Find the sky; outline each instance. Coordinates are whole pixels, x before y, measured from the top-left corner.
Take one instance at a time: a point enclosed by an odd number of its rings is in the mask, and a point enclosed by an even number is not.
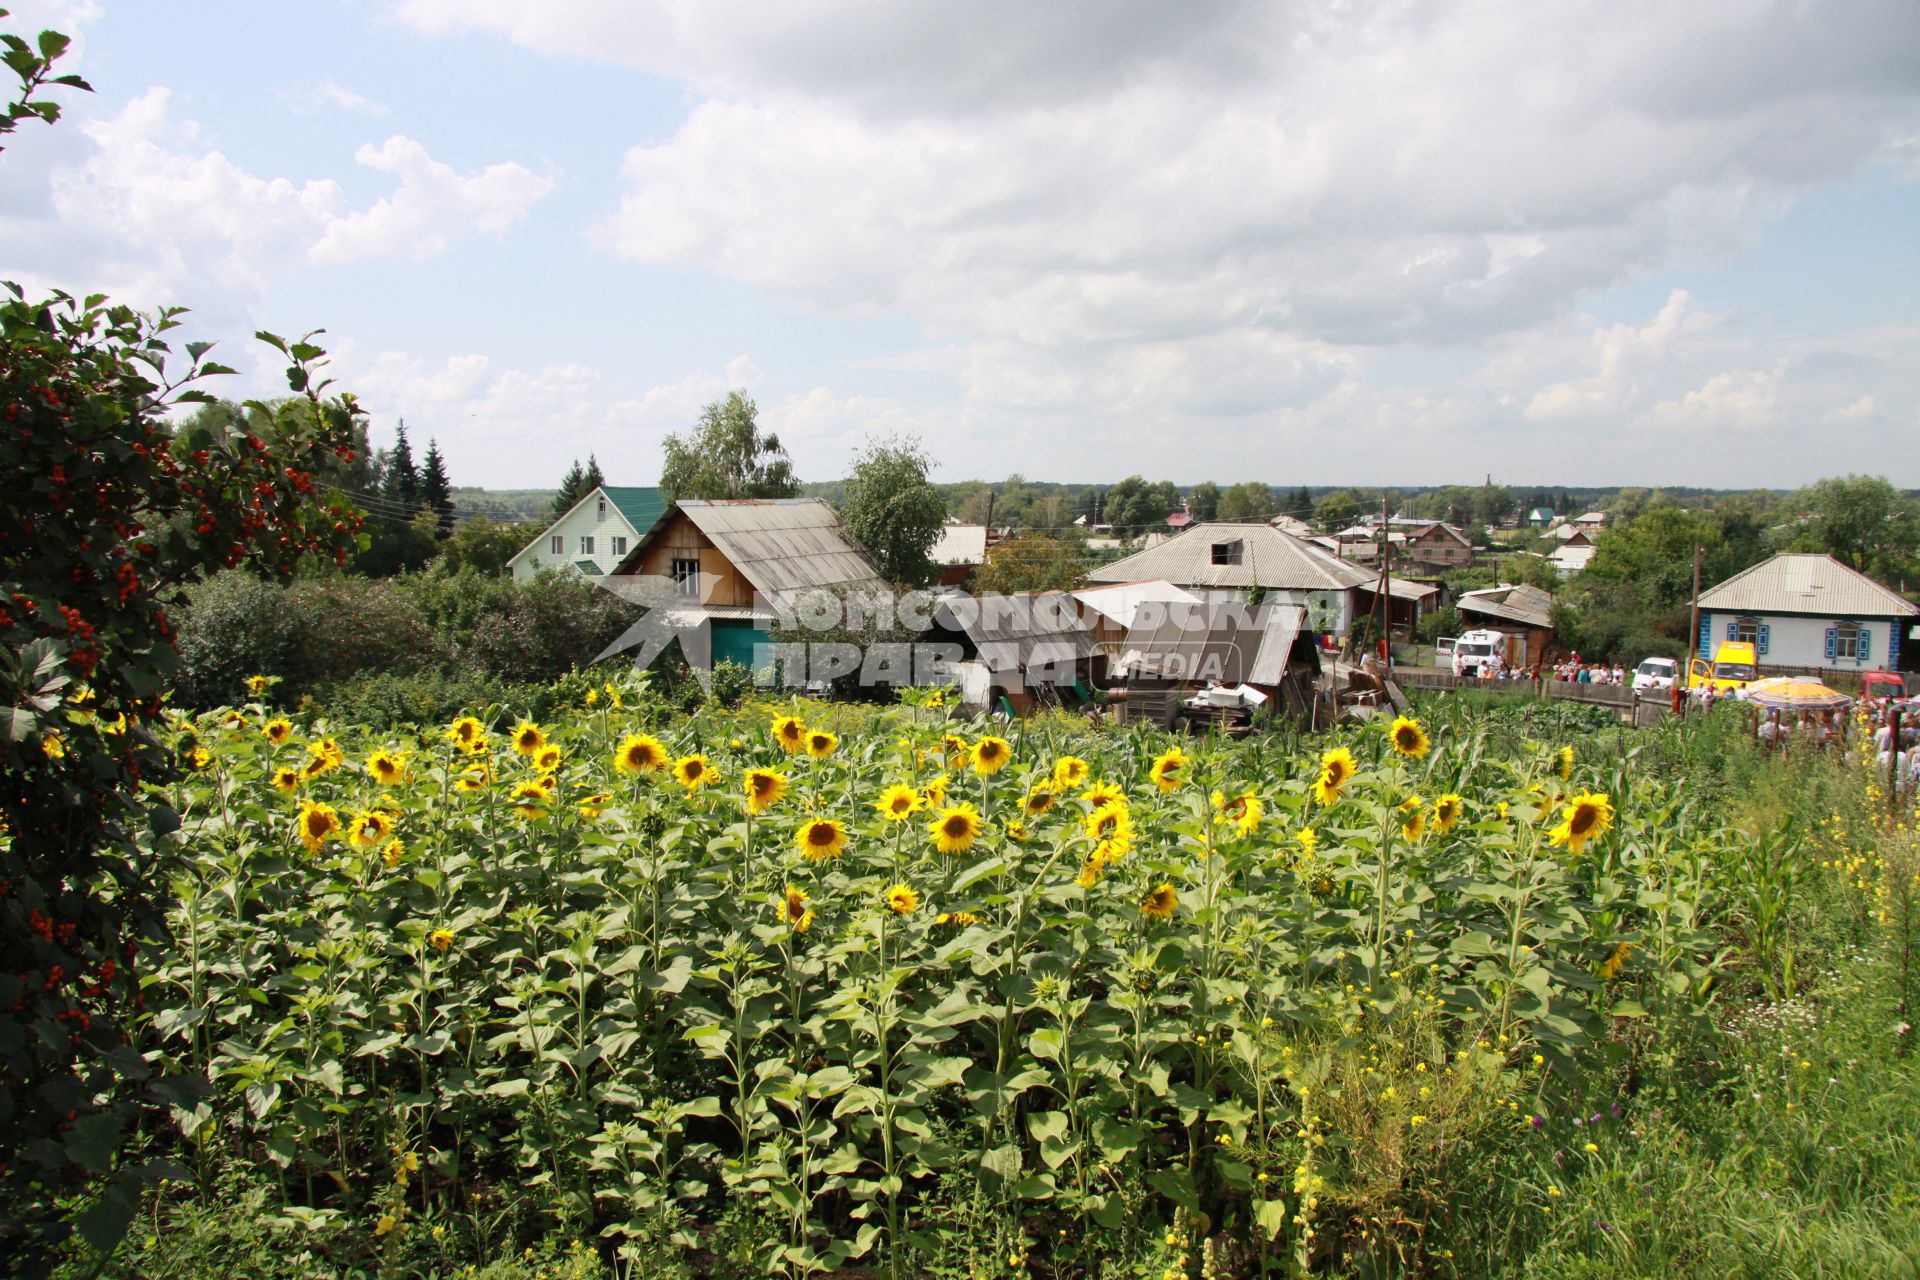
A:
[[[251,332],[324,330],[337,384],[359,396],[380,445],[403,417],[417,448],[437,439],[456,484],[552,488],[575,456],[596,455],[610,483],[656,481],[662,440],[731,388],[751,395],[807,480],[839,477],[868,440],[918,436],[944,479],[1151,480],[1432,486],[1453,483],[1787,487],[1854,470],[1920,487],[1920,5],[1910,0],[1185,0],[1002,0],[902,5],[894,0],[312,0],[297,6],[242,0],[7,0],[0,30],[61,29],[77,38],[68,62],[97,92],[65,95],[61,124],[14,133],[0,156],[0,279],[191,310],[189,330],[241,371],[212,389],[235,398],[275,394],[278,367]]]

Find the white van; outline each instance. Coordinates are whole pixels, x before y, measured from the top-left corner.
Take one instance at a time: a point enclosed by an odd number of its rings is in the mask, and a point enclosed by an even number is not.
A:
[[[1641,662],[1635,671],[1632,682],[1632,691],[1639,692],[1672,688],[1678,676],[1679,665],[1676,659],[1662,657],[1649,657]]]
[[[1467,631],[1452,641],[1450,668],[1455,676],[1479,676],[1484,671],[1491,675],[1493,661],[1497,656],[1504,666],[1506,655],[1506,636],[1501,632],[1490,630]]]

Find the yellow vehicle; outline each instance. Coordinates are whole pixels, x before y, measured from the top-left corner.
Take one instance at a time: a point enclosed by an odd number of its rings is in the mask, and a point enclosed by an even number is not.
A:
[[[1729,693],[1743,688],[1757,678],[1757,653],[1754,643],[1730,641],[1721,644],[1716,651],[1711,665],[1698,657],[1689,662],[1687,685],[1689,689],[1702,688],[1711,685],[1717,693]]]

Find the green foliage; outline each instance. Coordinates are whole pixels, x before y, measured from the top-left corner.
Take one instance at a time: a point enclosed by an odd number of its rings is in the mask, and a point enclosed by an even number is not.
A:
[[[438,449],[437,440],[430,439],[429,446],[421,467],[419,485],[421,506],[431,513],[437,524],[438,537],[443,538],[450,534],[453,524],[453,505],[451,499],[451,484],[443,458]]]
[[[1187,500],[1189,510],[1195,520],[1205,522],[1215,520],[1221,499],[1221,491],[1218,485],[1211,481],[1206,481],[1193,486],[1188,495]]]
[[[1325,532],[1332,532],[1350,525],[1361,516],[1362,511],[1359,501],[1350,490],[1326,495],[1315,506],[1314,517]]]
[[[586,496],[605,483],[604,477],[595,457],[590,454],[588,465],[584,469],[576,457],[550,503],[550,519],[557,519],[564,515]]]
[[[1258,521],[1270,518],[1276,512],[1272,491],[1266,484],[1249,481],[1232,484],[1220,496],[1218,507],[1218,518],[1223,521]]]
[[[800,491],[790,460],[776,435],[759,431],[755,401],[738,391],[730,391],[726,397],[704,407],[699,421],[685,438],[675,432],[666,435],[660,488],[669,500],[683,498],[720,499],[792,497]]]
[[[349,397],[323,399],[325,353],[310,341],[258,335],[281,354],[303,411],[276,413],[272,444],[240,423],[189,420],[170,439],[169,410],[212,399],[193,384],[229,369],[206,359],[210,343],[187,343],[184,361],[169,349],[179,309],[146,316],[96,297],[29,299],[11,283],[0,297],[0,476],[12,498],[0,512],[0,879],[0,1214],[0,1254],[22,1275],[43,1271],[51,1248],[77,1230],[93,1248],[110,1247],[133,1212],[136,1183],[157,1171],[144,1161],[119,1159],[120,1143],[163,1102],[184,1102],[194,1086],[155,1070],[121,1037],[134,1011],[145,941],[163,936],[152,890],[170,874],[171,848],[135,852],[135,841],[176,821],[163,792],[142,793],[140,783],[163,785],[173,776],[178,748],[157,738],[162,691],[178,667],[168,610],[179,589],[228,564],[286,578],[308,554],[344,560],[359,547],[354,513],[315,492],[327,459],[353,455],[357,413]],[[65,38],[43,35],[38,54],[8,35],[5,59],[31,94],[44,82]],[[52,1199],[92,1184],[98,1194],[77,1218],[63,1217]],[[165,993],[145,994],[149,1011],[165,1011]]]
[[[1420,620],[1417,630],[1418,637],[1424,642],[1430,644],[1442,637],[1458,635],[1461,628],[1460,615],[1451,604],[1431,612]]]
[[[946,505],[927,477],[933,462],[916,438],[870,441],[856,458],[838,511],[848,533],[872,556],[888,583],[911,588],[925,585],[936,573],[928,554],[938,540],[946,519]]]
[[[1088,568],[1082,544],[1077,539],[1057,537],[1039,532],[1022,533],[989,547],[985,561],[975,574],[973,589],[976,594],[1073,589],[1079,586]]]
[[[1920,552],[1920,514],[1912,498],[1901,495],[1884,477],[1851,476],[1822,479],[1797,495],[1797,504],[1812,517],[1793,537],[1793,549],[1825,552],[1855,569],[1889,582],[1914,571],[1916,554]]]
[[[456,573],[469,568],[485,578],[504,574],[508,562],[539,532],[534,526],[500,522],[483,514],[461,522],[438,549],[445,570]]]
[[[1160,528],[1179,503],[1178,493],[1171,482],[1148,483],[1139,475],[1127,477],[1108,488],[1102,497],[1102,522],[1109,524],[1121,537],[1134,537],[1150,530]]]

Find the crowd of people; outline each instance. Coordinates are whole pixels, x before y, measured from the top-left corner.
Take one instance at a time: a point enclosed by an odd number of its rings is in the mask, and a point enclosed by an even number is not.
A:
[[[1901,791],[1912,792],[1920,789],[1920,707],[1913,703],[1899,704],[1880,698],[1868,710],[1874,726],[1872,744],[1878,775],[1883,778],[1892,777]]]
[[[1617,661],[1610,665],[1604,663],[1592,664],[1582,662],[1576,653],[1552,668],[1551,678],[1561,682],[1621,686],[1627,682],[1626,670]]]

